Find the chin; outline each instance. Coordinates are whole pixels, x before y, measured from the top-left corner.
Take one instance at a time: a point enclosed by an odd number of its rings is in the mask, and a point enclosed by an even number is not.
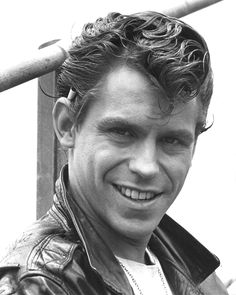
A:
[[[137,222],[133,224],[131,223],[128,224],[130,225],[122,226],[122,229],[119,225],[119,231],[121,234],[122,235],[128,237],[126,238],[135,239],[141,239],[149,237],[155,229],[159,223],[161,221],[157,222],[151,222],[145,225],[143,221],[140,222]]]

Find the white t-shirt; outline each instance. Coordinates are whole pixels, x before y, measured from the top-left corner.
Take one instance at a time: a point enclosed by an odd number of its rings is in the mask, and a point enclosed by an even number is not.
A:
[[[147,249],[147,253],[152,264],[150,265],[146,265],[135,261],[117,257],[134,291],[135,295],[172,295],[170,288],[164,274],[160,264],[157,258]]]

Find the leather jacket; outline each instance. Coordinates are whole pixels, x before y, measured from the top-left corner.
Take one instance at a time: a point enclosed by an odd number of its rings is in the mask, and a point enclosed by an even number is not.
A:
[[[65,165],[56,184],[53,205],[47,214],[33,224],[23,235],[0,263],[0,295],[20,294],[27,295],[45,294],[49,295],[53,294],[62,295],[68,294],[75,295],[113,295],[118,294],[133,295],[132,289],[123,271],[112,252],[102,239],[97,231],[91,224],[82,210],[74,200],[67,195],[66,186],[68,175],[67,169]],[[158,258],[174,295],[225,294],[225,289],[214,279],[213,284],[211,279],[209,285],[205,279],[210,276],[219,265],[219,260],[183,228],[167,215],[165,215],[150,239],[149,246],[152,251]]]

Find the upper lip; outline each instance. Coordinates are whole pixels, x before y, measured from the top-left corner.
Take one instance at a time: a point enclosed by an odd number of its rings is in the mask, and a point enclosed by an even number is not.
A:
[[[148,188],[141,188],[134,186],[125,184],[115,183],[114,184],[114,185],[123,187],[127,188],[131,190],[135,190],[139,192],[145,193],[149,192],[150,193],[154,193],[156,195],[163,193],[160,191],[155,190],[157,189],[150,188],[146,187]]]

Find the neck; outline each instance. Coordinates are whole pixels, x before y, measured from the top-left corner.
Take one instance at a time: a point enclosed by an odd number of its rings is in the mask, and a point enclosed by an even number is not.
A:
[[[114,254],[115,255],[122,258],[135,261],[144,264],[146,264],[145,253],[147,246],[147,242],[143,243],[137,243],[141,241],[136,241],[138,242],[130,241],[125,241],[121,240],[118,242],[117,240],[117,244],[113,245],[111,245],[111,248]]]
[[[131,238],[129,234],[125,235],[122,233],[117,232],[112,229],[106,224],[99,224],[98,226],[98,222],[97,219],[90,218],[91,223],[92,222],[95,229],[99,229],[99,234],[109,247],[112,251],[114,255],[123,258],[135,261],[141,263],[145,263],[145,253],[151,234],[147,236],[140,238]]]

